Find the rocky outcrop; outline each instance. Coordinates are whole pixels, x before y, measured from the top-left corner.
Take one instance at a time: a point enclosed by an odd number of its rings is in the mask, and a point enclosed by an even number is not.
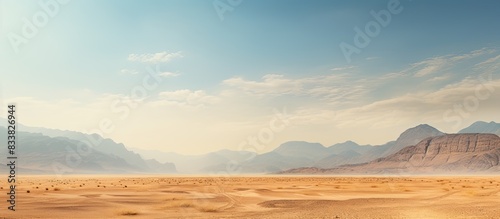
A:
[[[406,147],[396,153],[383,158],[380,158],[367,163],[355,165],[347,165],[336,168],[326,169],[311,169],[303,168],[286,171],[282,173],[289,174],[316,174],[320,173],[341,174],[376,174],[381,173],[404,174],[440,174],[444,173],[455,174],[468,173],[466,174],[483,173],[498,173],[500,156],[500,137],[494,134],[449,134],[441,136],[427,138],[415,145]]]
[[[500,147],[500,137],[493,134],[450,134],[448,135],[424,139],[416,145],[405,148],[395,154],[371,162],[364,165],[373,169],[405,169],[411,171],[421,172],[436,171],[453,171],[464,172],[484,171],[499,165]]]

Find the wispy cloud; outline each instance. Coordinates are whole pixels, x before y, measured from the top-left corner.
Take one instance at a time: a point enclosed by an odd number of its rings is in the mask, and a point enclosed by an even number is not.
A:
[[[181,58],[184,56],[179,52],[169,53],[165,51],[162,52],[145,54],[131,54],[128,56],[128,60],[130,61],[146,63],[163,63],[171,61],[173,59],[177,58]]]
[[[223,81],[223,85],[233,90],[240,91],[250,95],[254,95],[260,97],[265,97],[292,96],[296,98],[307,97],[312,101],[316,101],[332,105],[353,104],[351,103],[363,100],[363,94],[367,93],[371,87],[375,85],[374,80],[356,79],[355,76],[350,76],[346,74],[334,74],[297,78],[290,78],[283,75],[270,74],[262,77],[262,79],[257,81],[249,80],[239,77],[231,78]]]
[[[422,77],[426,76],[447,70],[450,67],[462,61],[478,57],[483,55],[490,54],[496,50],[484,48],[483,49],[475,50],[465,54],[457,55],[452,55],[440,56],[427,59],[423,61],[411,64],[409,68],[405,69],[403,72],[406,74],[410,74],[416,77]]]
[[[495,70],[500,68],[500,55],[493,57],[488,59],[488,60],[482,62],[475,65],[476,68],[492,70]]]
[[[401,95],[393,98],[379,100],[369,104],[338,111],[336,115],[336,123],[340,126],[346,126],[353,127],[381,123],[397,124],[401,122],[423,121],[447,124],[443,120],[443,114],[448,110],[453,110],[455,105],[464,103],[464,97],[474,97],[478,91],[478,88],[484,89],[481,91],[486,93],[488,88],[496,91],[500,90],[500,80],[494,80],[485,82],[472,77],[467,77],[461,81],[453,84],[448,85],[440,89],[424,92],[423,91]],[[490,98],[481,101],[480,106],[483,108],[478,110],[487,110],[498,103],[500,96],[491,93]],[[395,116],[389,121],[384,117],[388,112],[392,112]],[[476,113],[478,116],[482,113]],[[469,116],[473,116],[470,112]]]
[[[204,90],[197,90],[195,91],[187,89],[181,89],[183,90],[167,91],[159,93],[157,101],[153,101],[152,104],[156,106],[174,105],[175,106],[194,108],[198,108],[217,103],[220,99],[218,97],[207,94]]]
[[[430,82],[434,82],[443,81],[449,79],[451,76],[451,74],[447,73],[449,74],[446,74],[441,76],[437,76],[432,78],[426,81]]]
[[[417,63],[413,64],[412,67],[416,71],[414,75],[416,77],[422,77],[427,75],[432,74],[440,70],[441,70],[448,64],[446,59],[442,57],[439,57],[430,59]]]
[[[262,77],[262,81],[253,81],[238,77],[227,79],[222,82],[225,85],[241,90],[250,94],[263,95],[279,95],[294,94],[299,93],[302,89],[303,81],[286,78],[284,75],[269,74]]]
[[[355,66],[346,66],[344,67],[339,67],[331,69],[333,71],[341,71],[355,68]]]
[[[166,77],[166,78],[171,77],[176,77],[180,75],[181,74],[170,72],[163,72],[159,74],[159,76]]]

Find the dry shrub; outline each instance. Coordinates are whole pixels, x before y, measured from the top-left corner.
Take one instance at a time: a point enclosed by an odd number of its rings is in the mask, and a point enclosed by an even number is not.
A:
[[[121,210],[116,214],[126,216],[132,216],[139,215],[139,212],[132,210]]]
[[[196,209],[202,212],[217,212],[219,209],[219,207],[215,205],[209,204],[202,204],[204,205],[200,205],[196,207]]]

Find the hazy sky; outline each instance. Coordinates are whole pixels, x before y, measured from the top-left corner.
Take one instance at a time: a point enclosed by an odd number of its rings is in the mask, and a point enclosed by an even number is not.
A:
[[[255,137],[261,146],[257,152],[269,151],[285,141],[296,140],[319,142],[327,146],[348,140],[364,144],[381,144],[394,139],[407,128],[426,123],[446,132],[455,132],[477,120],[500,122],[500,25],[500,2],[496,1],[355,1],[244,0],[233,6],[227,0],[213,1],[122,1],[74,0],[69,2],[52,0],[32,1],[0,0],[0,94],[2,110],[0,115],[5,116],[6,103],[17,103],[19,122],[27,125],[90,132],[100,130],[104,135],[131,147],[198,154],[225,148],[236,149],[244,142]],[[275,113],[286,110],[285,123]],[[351,54],[344,53],[342,48],[350,48]]]

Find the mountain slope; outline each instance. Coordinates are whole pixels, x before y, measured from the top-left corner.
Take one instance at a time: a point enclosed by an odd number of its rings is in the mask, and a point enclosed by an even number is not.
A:
[[[138,154],[128,150],[123,144],[117,143],[111,139],[106,139],[97,134],[89,134],[73,131],[52,129],[37,127],[31,127],[18,124],[19,130],[21,130],[25,133],[38,133],[48,137],[57,138],[63,137],[80,142],[79,144],[90,146],[93,150],[115,157],[121,158],[131,166],[142,167],[146,171],[155,170],[155,172],[163,172],[167,173],[172,172],[176,172],[174,163],[166,162],[162,163],[155,161],[146,161]],[[0,126],[6,124],[6,120],[0,117]]]
[[[58,174],[95,173],[115,173],[142,172],[143,168],[130,165],[123,159],[115,156],[111,156],[97,151],[91,151],[89,154],[80,147],[80,142],[66,138],[53,138],[38,134],[22,132],[17,132],[17,140],[18,146],[16,149],[16,155],[18,158],[19,167],[24,169],[24,173],[49,173]],[[7,152],[6,150],[0,150],[0,156],[5,157]],[[7,135],[3,134],[0,137],[0,141],[5,142]],[[5,127],[0,127],[0,133],[7,133]]]

